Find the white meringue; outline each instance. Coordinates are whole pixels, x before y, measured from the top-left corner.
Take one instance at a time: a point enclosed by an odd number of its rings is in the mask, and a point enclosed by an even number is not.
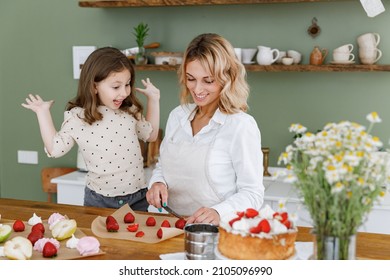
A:
[[[79,241],[79,239],[74,236],[74,235],[73,233],[71,238],[67,240],[66,245],[67,248],[73,249],[77,248],[77,245]]]
[[[28,220],[28,224],[32,226],[33,226],[38,223],[42,223],[42,221],[41,217],[37,216],[35,212],[32,217]]]

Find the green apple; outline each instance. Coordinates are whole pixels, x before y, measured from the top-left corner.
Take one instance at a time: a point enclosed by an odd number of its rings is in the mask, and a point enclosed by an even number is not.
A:
[[[4,243],[4,254],[8,259],[15,260],[27,260],[31,258],[32,256],[33,250],[32,243],[26,238],[21,236],[17,236],[13,238]]]
[[[75,232],[77,228],[77,224],[75,220],[73,219],[64,219],[66,220],[62,220],[55,224],[55,225],[52,230],[52,236],[56,239],[60,241],[71,237]]]
[[[12,227],[8,225],[1,225],[0,223],[0,243],[1,243],[7,240],[11,234],[12,232]]]

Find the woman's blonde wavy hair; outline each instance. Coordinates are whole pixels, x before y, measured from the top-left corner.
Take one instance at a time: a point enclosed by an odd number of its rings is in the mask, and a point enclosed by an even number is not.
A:
[[[248,108],[247,100],[249,95],[249,86],[246,80],[246,72],[245,68],[235,55],[234,49],[229,41],[217,34],[209,33],[199,35],[192,40],[188,46],[184,54],[183,61],[178,71],[179,82],[181,87],[180,100],[182,104],[188,104],[193,102],[191,94],[186,85],[186,68],[188,63],[193,61],[198,60],[207,71],[208,69],[216,82],[222,86],[219,103],[219,109],[226,114],[233,114],[241,111],[246,112]]]

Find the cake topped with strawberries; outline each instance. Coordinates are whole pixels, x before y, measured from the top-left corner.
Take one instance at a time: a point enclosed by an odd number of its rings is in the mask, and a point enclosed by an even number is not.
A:
[[[249,208],[242,212],[238,212],[226,217],[222,218],[220,225],[219,234],[218,250],[223,256],[233,259],[267,259],[271,260],[278,259],[287,259],[293,256],[295,252],[295,242],[297,234],[297,230],[294,219],[292,219],[286,211],[274,211],[268,204],[264,208],[259,211],[255,209]]]

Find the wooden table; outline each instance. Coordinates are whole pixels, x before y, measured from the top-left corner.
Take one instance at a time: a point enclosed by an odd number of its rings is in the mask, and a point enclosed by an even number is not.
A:
[[[92,221],[98,216],[106,216],[113,213],[115,209],[89,207],[31,201],[0,198],[0,208],[1,222],[11,222],[16,219],[20,219],[27,221],[35,212],[38,216],[49,217],[53,212],[58,212],[72,218],[76,219],[79,229],[83,231],[86,235],[93,235],[91,228]],[[159,243],[151,244],[115,239],[98,238],[101,244],[101,249],[107,254],[91,257],[87,259],[97,259],[122,260],[131,259],[148,260],[159,259],[160,254],[180,252],[184,252],[184,247],[183,234]],[[390,260],[390,235],[366,233],[358,233],[357,238],[357,257],[360,259],[375,259]],[[297,241],[312,241],[312,236],[309,228],[300,227],[298,233]],[[165,214],[152,213],[156,215],[163,215]]]

